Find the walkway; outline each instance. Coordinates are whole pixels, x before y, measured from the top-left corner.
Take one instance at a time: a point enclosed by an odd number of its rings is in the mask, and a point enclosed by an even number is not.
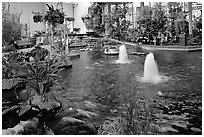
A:
[[[142,49],[149,50],[156,50],[171,51],[185,51],[189,52],[194,51],[202,51],[202,46],[188,46],[184,47],[176,45],[172,46],[159,46],[149,45],[145,45],[141,44],[140,47],[141,45]],[[126,45],[134,46],[138,45],[138,44],[130,42],[123,42],[118,40],[112,39],[108,39],[110,40],[120,42],[120,43],[124,43]]]
[[[145,45],[141,45],[142,48],[146,50],[157,50],[172,51],[185,51],[189,52],[194,51],[202,51],[202,47],[200,46],[188,46],[184,47],[178,46],[159,46]]]

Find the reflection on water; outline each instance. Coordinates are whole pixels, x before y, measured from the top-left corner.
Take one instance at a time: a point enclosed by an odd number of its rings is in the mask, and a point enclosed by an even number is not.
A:
[[[58,94],[62,96],[64,107],[64,113],[66,116],[66,111],[71,107],[90,111],[98,114],[101,116],[94,120],[95,124],[102,124],[107,118],[116,117],[118,113],[115,113],[119,107],[120,101],[120,94],[128,91],[135,82],[139,88],[146,97],[157,103],[157,105],[154,109],[156,110],[152,120],[159,130],[159,134],[201,134],[202,130],[202,73],[201,52],[188,53],[184,52],[177,52],[155,51],[154,55],[157,62],[160,75],[165,76],[170,79],[164,83],[159,83],[154,85],[141,82],[135,79],[143,76],[145,57],[142,57],[130,55],[128,57],[131,63],[123,65],[112,63],[110,62],[115,62],[118,58],[118,56],[108,56],[104,57],[98,53],[96,58],[93,53],[85,52],[81,52],[80,58],[72,60],[73,65],[72,69],[62,71],[60,74],[63,79],[63,85],[65,89]]]

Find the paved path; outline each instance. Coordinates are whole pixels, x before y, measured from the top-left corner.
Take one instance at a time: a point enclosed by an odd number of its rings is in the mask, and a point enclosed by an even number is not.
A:
[[[180,47],[178,46],[174,47],[176,46],[172,47],[168,46],[169,47],[161,47],[155,46],[157,47],[153,46],[143,45],[141,47],[146,50],[156,50],[171,51],[188,51],[186,52],[195,51],[202,51],[202,47]]]
[[[195,51],[202,51],[202,46],[188,46],[184,47],[178,46],[171,46],[173,45],[169,46],[159,46],[149,45],[145,45],[141,44],[140,46],[142,46],[140,47],[146,50],[156,50],[171,51],[188,51],[186,52]],[[137,46],[138,44],[130,42],[124,42],[117,40],[113,39],[109,39],[109,40],[116,41],[122,43],[126,44],[124,45]]]

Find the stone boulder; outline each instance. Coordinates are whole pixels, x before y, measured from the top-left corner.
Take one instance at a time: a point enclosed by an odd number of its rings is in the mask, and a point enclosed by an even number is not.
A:
[[[36,128],[38,123],[38,119],[36,118],[31,119],[33,120],[24,121],[20,121],[20,123],[18,123],[15,127],[6,129],[2,131],[2,134],[5,135],[27,135],[25,134],[30,135],[37,134],[37,128]]]
[[[39,120],[37,117],[35,117],[30,120],[26,121],[20,121],[15,127],[6,129],[3,129],[2,134],[3,135],[54,135],[54,133],[50,128],[45,125],[42,126],[44,126],[44,130],[42,133],[42,130],[38,128]]]
[[[96,131],[95,127],[90,124],[86,124],[84,121],[71,117],[65,117],[61,118],[58,118],[52,121],[46,122],[46,125],[57,135],[97,135],[97,131]]]

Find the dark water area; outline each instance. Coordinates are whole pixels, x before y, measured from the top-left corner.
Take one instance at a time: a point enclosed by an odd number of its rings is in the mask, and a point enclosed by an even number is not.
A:
[[[94,118],[92,122],[97,125],[101,125],[106,119],[117,117],[119,109],[121,106],[121,96],[128,94],[129,90],[134,90],[136,97],[139,90],[146,98],[157,104],[152,108],[156,111],[152,115],[152,120],[159,130],[158,134],[202,134],[202,52],[191,52],[159,51],[153,51],[157,63],[160,75],[168,77],[168,81],[163,82],[156,84],[149,84],[141,82],[136,78],[143,77],[145,56],[128,55],[130,62],[132,63],[126,64],[116,64],[115,62],[118,58],[118,56],[105,56],[99,53],[94,54],[93,52],[83,51],[85,52],[81,52],[80,57],[72,60],[73,65],[72,69],[62,70],[59,75],[63,78],[62,84],[65,90],[59,92],[58,95],[62,101],[63,105],[63,115],[68,116],[68,111],[72,108],[82,109],[97,114],[98,116]],[[137,89],[133,89],[132,85],[137,84]],[[130,52],[132,47],[128,47],[128,52]]]

